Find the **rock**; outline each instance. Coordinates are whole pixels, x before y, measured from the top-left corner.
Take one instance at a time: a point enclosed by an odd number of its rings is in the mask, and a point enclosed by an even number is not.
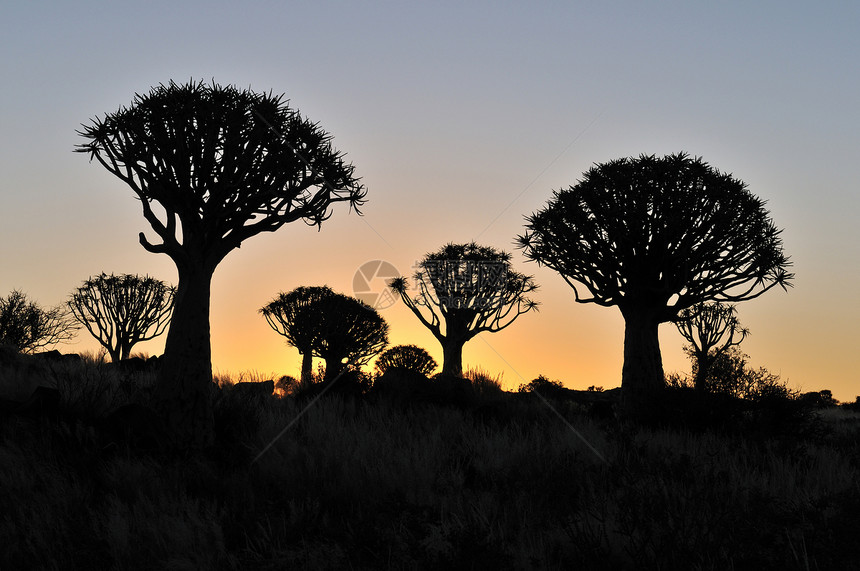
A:
[[[46,352],[36,353],[32,355],[35,360],[53,364],[56,363],[62,364],[69,363],[78,363],[82,362],[82,357],[77,353],[65,354],[61,353],[57,350],[52,350]]]

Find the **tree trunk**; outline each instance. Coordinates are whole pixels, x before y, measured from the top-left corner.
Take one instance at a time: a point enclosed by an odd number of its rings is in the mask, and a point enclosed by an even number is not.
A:
[[[199,267],[179,269],[179,281],[172,318],[156,383],[155,400],[156,407],[163,417],[175,448],[183,450],[207,448],[214,443],[214,421],[210,398],[212,379],[209,310],[210,306],[210,288],[212,271]]]
[[[443,359],[442,374],[460,377],[462,376],[462,353],[465,342],[458,339],[446,338],[443,344]]]
[[[651,311],[643,310],[628,311],[624,313],[625,321],[624,360],[622,373],[621,412],[627,419],[648,421],[657,420],[662,390],[666,388],[658,335],[659,322]]]
[[[311,349],[307,349],[302,352],[301,377],[300,377],[302,381],[307,381],[311,378],[312,374],[312,359],[313,357]]]
[[[335,355],[329,355],[324,357],[325,363],[325,370],[324,381],[331,381],[339,375],[344,368],[344,364],[342,361],[343,357],[339,357]]]
[[[708,374],[708,370],[710,367],[710,360],[708,354],[696,353],[696,371],[694,377],[694,387],[697,392],[705,392],[706,388],[706,382]]]

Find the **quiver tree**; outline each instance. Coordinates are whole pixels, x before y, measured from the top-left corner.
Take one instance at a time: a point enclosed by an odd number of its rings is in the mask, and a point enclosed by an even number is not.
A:
[[[118,276],[102,274],[91,277],[72,293],[68,305],[73,315],[107,351],[114,363],[129,358],[133,346],[140,342],[150,340],[163,333],[169,323],[176,288],[154,278],[128,274]]]
[[[376,310],[359,300],[333,291],[326,286],[318,287],[302,287],[281,295],[260,310],[271,327],[286,338],[288,343],[298,349],[303,356],[302,371],[303,378],[309,378],[312,355],[325,359],[325,380],[334,380],[346,366],[361,367],[388,344],[388,325]]]
[[[388,326],[384,319],[374,308],[355,298],[338,293],[320,300],[320,308],[310,315],[319,316],[319,334],[314,347],[315,354],[325,360],[325,380],[334,380],[346,366],[356,368],[363,365],[385,348],[388,343]]]
[[[735,305],[715,302],[698,304],[681,310],[675,320],[679,332],[690,345],[688,351],[694,363],[694,387],[701,392],[706,389],[711,364],[731,347],[739,345],[749,334],[749,330],[742,327],[736,315]]]
[[[301,373],[301,380],[310,380],[312,373],[312,362],[316,338],[320,334],[318,325],[321,318],[313,313],[321,308],[318,302],[322,299],[336,294],[326,286],[301,286],[287,293],[282,293],[276,298],[260,310],[270,327],[279,334],[285,337],[287,344],[296,348],[302,356]]]
[[[152,242],[141,232],[139,241],[147,251],[169,255],[178,269],[178,283],[174,308],[156,388],[156,403],[172,431],[175,445],[183,448],[207,446],[213,441],[213,420],[209,396],[212,374],[209,318],[211,278],[216,267],[228,253],[256,234],[277,230],[285,224],[299,220],[318,226],[331,215],[331,203],[346,202],[357,209],[366,194],[341,154],[332,148],[329,134],[288,106],[283,97],[192,81],[183,85],[172,82],[135,97],[131,105],[93,121],[78,133],[89,141],[75,149],[89,155],[130,187],[140,201],[144,216],[158,239]]]
[[[33,353],[38,350],[71,340],[75,335],[78,327],[66,308],[62,305],[45,309],[37,303],[29,300],[25,294],[14,289],[6,298],[0,297],[0,344],[11,346],[23,353]]]
[[[382,375],[390,369],[404,369],[416,372],[425,376],[430,376],[437,366],[436,362],[429,354],[426,350],[415,345],[398,345],[385,350],[377,359],[375,364],[378,374]]]
[[[408,281],[402,277],[391,280],[389,284],[399,294],[406,305],[441,344],[443,351],[442,374],[460,376],[462,372],[462,352],[464,344],[481,332],[497,332],[511,324],[520,315],[537,309],[537,304],[526,295],[538,288],[531,277],[511,270],[510,254],[490,247],[480,246],[473,242],[466,244],[447,244],[438,251],[426,254],[419,264],[414,277],[419,287],[414,299],[407,294]]]
[[[622,374],[622,407],[628,416],[646,417],[665,382],[658,339],[658,324],[673,320],[681,310],[706,301],[738,302],[752,299],[778,285],[785,290],[793,276],[786,270],[791,264],[783,252],[780,235],[762,201],[750,192],[745,183],[713,168],[700,159],[681,153],[658,158],[643,155],[638,158],[625,158],[593,166],[575,186],[556,192],[545,207],[527,218],[527,232],[517,239],[527,258],[556,270],[572,288],[577,302],[619,307],[625,320],[624,363]]]

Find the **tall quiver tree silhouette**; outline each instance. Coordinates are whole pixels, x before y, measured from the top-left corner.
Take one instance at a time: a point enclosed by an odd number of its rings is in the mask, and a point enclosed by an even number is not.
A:
[[[419,264],[414,276],[418,286],[418,292],[413,299],[407,292],[408,282],[403,276],[389,281],[390,287],[398,292],[406,305],[441,344],[443,351],[442,375],[462,375],[462,355],[464,344],[482,332],[496,332],[510,325],[519,316],[537,308],[537,303],[527,296],[538,287],[531,277],[511,270],[511,254],[489,247],[481,246],[473,242],[466,244],[447,244],[438,251],[426,254]]]
[[[681,335],[690,345],[688,351],[694,361],[694,387],[699,391],[705,391],[712,363],[733,346],[739,345],[749,334],[749,330],[741,326],[736,314],[736,307],[732,304],[714,302],[697,304],[691,307],[681,310],[675,320],[676,327]]]
[[[164,332],[170,320],[176,289],[155,278],[126,274],[118,276],[102,274],[89,278],[71,294],[68,304],[71,313],[107,351],[114,363],[129,358],[133,346],[137,343],[153,339]]]
[[[131,187],[140,201],[145,218],[161,241],[152,242],[141,232],[139,241],[147,251],[169,255],[176,265],[179,277],[174,309],[156,389],[156,403],[172,432],[174,446],[184,449],[206,447],[214,441],[213,418],[209,395],[212,377],[209,315],[211,278],[219,262],[245,240],[261,232],[275,231],[287,223],[299,220],[318,226],[331,215],[331,203],[344,201],[356,209],[363,201],[365,190],[354,175],[354,169],[331,145],[329,134],[291,108],[281,96],[193,81],[182,85],[172,82],[135,97],[131,105],[92,121],[78,133],[89,141],[77,147]]]
[[[624,361],[622,372],[622,410],[628,417],[648,419],[665,383],[658,337],[658,324],[673,320],[681,310],[706,301],[738,302],[752,299],[777,286],[786,289],[794,275],[786,270],[791,265],[782,248],[781,231],[774,226],[762,200],[753,195],[743,182],[708,165],[701,159],[682,153],[659,157],[643,155],[594,165],[575,186],[556,192],[545,207],[527,218],[526,233],[517,238],[527,257],[557,271],[572,288],[577,302],[619,307],[625,320]]]

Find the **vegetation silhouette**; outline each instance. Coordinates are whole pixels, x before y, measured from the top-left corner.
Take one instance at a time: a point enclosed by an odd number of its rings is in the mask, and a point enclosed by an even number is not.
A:
[[[307,380],[312,376],[312,364],[315,339],[315,329],[302,326],[308,321],[313,321],[313,317],[299,316],[300,311],[306,314],[312,311],[315,303],[324,297],[335,293],[326,286],[301,286],[287,293],[280,293],[277,298],[259,310],[271,328],[286,338],[288,345],[295,347],[302,357],[300,379]]]
[[[7,297],[0,297],[0,345],[8,345],[23,353],[31,354],[41,349],[71,340],[77,332],[78,326],[65,307],[61,305],[55,307],[45,308],[30,299],[21,291],[13,290]]]
[[[388,285],[398,293],[406,305],[441,344],[443,351],[442,375],[458,376],[462,374],[462,352],[464,344],[481,332],[497,332],[510,325],[519,316],[537,308],[538,303],[526,296],[538,288],[532,277],[512,271],[511,254],[472,242],[467,244],[447,244],[437,251],[426,254],[420,262],[414,276],[420,290],[414,299],[407,294],[408,280],[404,277],[393,278]],[[428,315],[424,315],[422,308],[426,308]]]
[[[415,372],[425,376],[430,376],[437,367],[437,363],[426,350],[415,345],[409,344],[393,346],[387,349],[380,354],[376,361],[375,366],[378,375],[384,374],[388,369],[403,369]]]
[[[153,243],[141,232],[140,243],[147,251],[168,255],[176,265],[179,276],[174,309],[157,384],[157,407],[164,416],[177,448],[202,448],[213,443],[213,414],[208,398],[212,375],[209,318],[211,277],[222,259],[245,240],[260,233],[274,231],[288,223],[300,220],[319,227],[331,216],[331,204],[344,201],[357,210],[367,193],[354,174],[354,169],[331,145],[331,136],[289,106],[282,96],[193,81],[182,85],[172,82],[135,97],[131,105],[92,121],[77,132],[89,141],[76,147],[128,185],[140,201],[144,216],[161,242]]]
[[[0,394],[8,395],[13,385],[44,381],[47,369],[63,380],[56,389],[27,391],[14,403],[0,401],[3,508],[0,537],[13,539],[0,552],[0,567],[14,569],[310,568],[678,569],[767,568],[853,569],[860,553],[855,537],[860,509],[856,486],[860,472],[860,415],[828,404],[826,394],[816,394],[815,413],[826,430],[817,430],[801,399],[762,399],[737,409],[733,396],[667,391],[668,404],[688,413],[684,424],[644,427],[599,414],[608,391],[571,391],[541,376],[524,386],[526,394],[476,389],[464,400],[433,379],[390,397],[361,400],[328,392],[305,411],[307,401],[299,396],[273,397],[273,382],[236,383],[266,378],[218,376],[211,387],[217,446],[189,459],[161,452],[168,433],[159,416],[138,398],[154,381],[154,374],[127,374],[87,355],[81,362],[47,365],[34,356],[0,350]],[[723,418],[733,422],[734,430],[695,429],[705,418],[710,424]],[[586,450],[570,429],[571,424],[601,452],[605,463]],[[487,390],[493,385],[485,372],[464,373]],[[690,402],[725,403],[725,409],[689,409]],[[556,414],[531,392],[537,390],[552,401]],[[275,440],[268,452],[255,461],[255,452]],[[292,422],[291,437],[275,439]],[[418,374],[394,367],[394,374]]]
[[[105,349],[114,363],[128,359],[135,344],[152,339],[163,333],[170,321],[176,289],[155,278],[130,274],[118,275],[102,273],[95,277],[91,277],[72,293],[68,302],[69,308],[73,315]]]
[[[557,271],[572,288],[577,302],[619,307],[625,321],[624,362],[622,373],[622,413],[629,418],[647,420],[652,416],[665,384],[658,334],[658,324],[674,320],[679,311],[706,301],[738,302],[754,298],[776,286],[789,287],[793,275],[786,270],[791,264],[782,249],[781,232],[772,222],[762,200],[752,194],[744,182],[716,170],[701,159],[681,153],[659,157],[644,155],[593,165],[574,186],[555,192],[545,207],[527,218],[526,232],[517,239],[527,258]]]
[[[388,343],[388,325],[376,310],[358,299],[335,292],[326,286],[299,287],[288,293],[283,293],[260,310],[271,327],[277,332],[287,338],[288,343],[300,349],[303,355],[302,378],[308,379],[306,357],[312,354],[325,360],[325,381],[331,381],[340,375],[344,367],[359,368],[381,351]]]
[[[711,362],[731,347],[739,345],[749,334],[749,330],[741,326],[737,318],[735,305],[717,302],[698,304],[680,311],[675,321],[678,331],[690,345],[687,350],[694,363],[694,388],[704,392]]]

